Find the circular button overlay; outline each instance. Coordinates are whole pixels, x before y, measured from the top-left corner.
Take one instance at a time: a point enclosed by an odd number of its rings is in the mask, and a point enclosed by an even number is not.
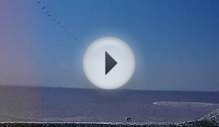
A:
[[[85,74],[89,81],[97,87],[99,88],[106,89],[116,89],[123,86],[124,85],[129,81],[133,74],[135,69],[135,57],[133,52],[126,42],[118,38],[112,37],[104,37],[99,39],[98,39],[92,43],[90,45],[86,50],[83,57],[83,69]]]

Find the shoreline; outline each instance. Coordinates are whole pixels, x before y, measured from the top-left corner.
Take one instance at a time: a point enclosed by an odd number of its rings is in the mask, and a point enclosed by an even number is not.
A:
[[[204,120],[200,121],[189,121],[178,123],[149,123],[151,122],[143,123],[136,123],[114,122],[0,122],[0,126],[3,127],[19,127],[23,126],[28,127],[97,127],[95,126],[100,127],[183,127],[192,127],[190,126],[197,127],[202,127],[209,126],[207,127],[219,126],[216,122],[212,121],[207,121]]]

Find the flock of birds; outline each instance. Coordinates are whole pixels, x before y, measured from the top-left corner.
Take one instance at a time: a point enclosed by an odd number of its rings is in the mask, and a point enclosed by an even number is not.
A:
[[[44,0],[37,0],[36,2],[41,11],[47,16],[50,21],[51,19],[51,23],[52,22],[60,28],[65,32],[67,32],[65,33],[69,35],[74,39],[72,40],[78,41],[78,37],[74,36],[76,35],[72,33],[74,32],[70,30],[72,29],[67,28],[64,24],[58,17],[58,16],[53,13],[48,7],[48,3]]]

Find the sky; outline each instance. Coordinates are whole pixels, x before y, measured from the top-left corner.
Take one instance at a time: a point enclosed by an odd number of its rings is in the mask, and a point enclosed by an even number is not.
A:
[[[82,57],[85,50],[92,41],[100,37],[107,36],[114,36],[125,40],[132,48],[135,54],[136,60],[136,69],[133,78],[122,88],[129,89],[158,90],[180,90],[184,91],[188,90],[197,91],[219,91],[219,1],[215,0],[169,0],[165,1],[161,0],[83,0],[62,1],[56,0],[51,1],[41,0],[30,1],[28,0],[0,0],[0,85],[35,86],[68,87],[69,88],[95,88],[86,78],[82,69]]]

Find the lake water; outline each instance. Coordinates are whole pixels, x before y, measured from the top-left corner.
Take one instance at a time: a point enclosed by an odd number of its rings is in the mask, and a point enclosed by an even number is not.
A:
[[[112,91],[107,91],[88,89],[53,88],[35,87],[1,87],[0,92],[0,121],[66,121],[70,122],[74,121],[85,122],[125,122],[128,116],[131,120],[129,121],[138,122],[175,122],[198,119],[204,115],[218,108],[219,98],[219,92],[197,92],[163,91],[122,90]],[[158,104],[154,104],[154,102],[158,102]]]

